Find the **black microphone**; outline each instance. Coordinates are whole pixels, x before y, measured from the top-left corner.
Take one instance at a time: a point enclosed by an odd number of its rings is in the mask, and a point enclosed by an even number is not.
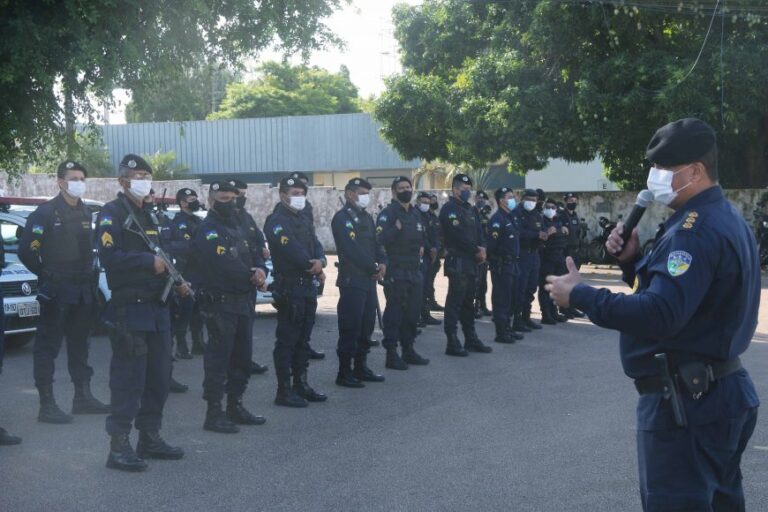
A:
[[[623,227],[622,238],[625,246],[630,238],[633,231],[638,224],[644,214],[649,203],[653,201],[654,197],[653,193],[646,189],[639,192],[634,206],[628,218]],[[623,251],[619,251],[616,255],[620,254]]]

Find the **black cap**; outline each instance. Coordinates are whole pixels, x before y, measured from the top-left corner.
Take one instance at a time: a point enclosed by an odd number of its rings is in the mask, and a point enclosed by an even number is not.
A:
[[[130,170],[143,170],[149,172],[150,174],[154,172],[148,162],[140,156],[133,154],[128,154],[124,156],[119,165],[120,168],[126,168]]]
[[[74,170],[82,171],[87,178],[87,171],[85,167],[77,161],[71,160],[65,160],[58,166],[57,171],[57,177],[63,179],[66,175],[67,171]]]
[[[487,200],[489,199],[489,197],[485,191],[484,191],[481,190],[476,192],[476,198],[481,198]]]
[[[412,185],[412,183],[411,179],[406,176],[401,176],[394,177],[391,187],[391,188],[395,189],[396,185],[402,182],[407,182]]]
[[[494,196],[497,202],[500,201],[503,196],[510,192],[513,192],[513,189],[508,187],[501,187],[503,188],[499,188],[494,192]]]
[[[305,183],[309,183],[309,177],[305,174],[299,171],[295,171],[291,173],[290,173],[288,177],[290,178],[297,179],[304,181]]]
[[[284,191],[290,188],[300,188],[307,192],[307,186],[300,178],[288,176],[280,180],[279,185],[279,190]]]
[[[236,179],[230,179],[228,180],[230,184],[231,185],[240,190],[244,190],[248,188],[248,185],[244,182],[240,180]]]
[[[430,199],[434,199],[437,200],[438,198],[436,193],[432,192],[433,193],[429,193]]]
[[[182,199],[187,199],[192,196],[197,197],[197,193],[193,190],[189,188],[183,188],[176,192],[176,201],[177,205]]]
[[[210,188],[210,192],[233,192],[237,193],[238,189],[233,185],[230,180],[218,180],[220,181],[215,181],[211,183]]]
[[[547,197],[544,201],[545,204],[553,204],[557,205],[557,202],[555,198],[553,197]]]
[[[536,194],[535,194],[538,198],[538,199],[543,201],[545,198],[545,193],[542,188],[539,188],[535,190]]]
[[[471,186],[473,185],[473,183],[471,179],[468,175],[464,174],[458,174],[456,175],[455,175],[452,181],[452,186],[455,186],[457,184],[467,184]]]
[[[566,193],[565,193],[563,197],[564,200],[567,200],[571,198],[577,198],[577,197],[574,193],[570,192]]]
[[[419,192],[417,196],[417,199],[421,199],[424,198],[429,199],[432,197],[430,193],[423,191],[421,192]]]
[[[705,122],[696,118],[684,118],[670,123],[658,129],[647,146],[645,158],[652,163],[667,167],[690,163],[702,157],[716,145],[716,134],[713,128]]]
[[[369,190],[373,188],[370,183],[366,180],[362,178],[354,178],[349,180],[345,187],[345,190],[355,190],[359,188],[363,188]]]
[[[538,194],[536,190],[532,189],[525,189],[523,193],[523,197],[538,197]]]

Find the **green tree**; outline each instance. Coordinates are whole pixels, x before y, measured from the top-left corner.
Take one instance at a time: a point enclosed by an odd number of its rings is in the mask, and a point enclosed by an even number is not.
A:
[[[287,63],[267,62],[260,67],[261,78],[247,83],[233,83],[228,86],[226,96],[222,102],[220,110],[208,116],[208,119],[223,119],[332,114],[360,112],[360,105],[357,89],[351,81],[347,67],[342,66],[338,73],[332,73],[317,67],[309,67],[304,65],[292,66]]]
[[[768,16],[748,0],[715,1],[711,0],[642,3],[536,0],[467,2],[462,0],[427,0],[420,7],[398,6],[393,14],[405,72],[388,80],[387,90],[377,102],[375,114],[383,124],[382,134],[407,158],[423,158],[479,167],[503,157],[509,160],[509,170],[520,173],[543,168],[552,157],[581,162],[601,158],[609,178],[627,189],[642,186],[648,173],[643,151],[655,128],[674,119],[696,115],[719,130],[721,181],[727,186],[768,186],[768,67]]]
[[[153,170],[153,180],[159,181],[185,179],[189,170],[189,166],[183,163],[176,162],[177,156],[174,151],[163,152],[158,151],[150,155],[143,155],[143,158],[149,163]]]
[[[73,153],[68,151],[62,140],[54,140],[42,151],[38,153],[35,162],[21,171],[32,173],[55,174],[60,163],[69,158],[76,160],[87,169],[89,177],[107,177],[115,175],[115,171],[110,161],[107,149],[103,143],[100,133],[94,129],[87,129],[75,134],[76,145]]]
[[[0,50],[0,166],[13,174],[49,147],[52,141],[64,139],[70,155],[77,147],[75,123],[78,118],[93,118],[93,99],[108,101],[115,87],[153,89],[152,85],[163,81],[167,70],[192,69],[201,58],[232,65],[275,43],[285,53],[301,52],[306,57],[311,50],[339,42],[325,24],[325,20],[344,0],[232,0],[224,2],[211,0],[158,0],[150,2],[116,2],[112,0],[31,2],[24,0],[0,1],[0,29],[4,37]]]

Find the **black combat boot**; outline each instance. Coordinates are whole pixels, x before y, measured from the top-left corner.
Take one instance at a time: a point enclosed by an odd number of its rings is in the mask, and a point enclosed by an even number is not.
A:
[[[579,310],[575,308],[571,307],[570,309],[569,307],[569,312],[576,318],[582,318],[586,317],[585,313],[584,313]]]
[[[479,299],[476,299],[474,303],[474,318],[477,319],[481,319],[483,315],[483,310],[482,312],[481,304]]]
[[[291,386],[290,376],[278,377],[278,387],[275,402],[276,405],[298,408],[308,407],[308,402],[294,391]]]
[[[487,353],[491,353],[493,349],[489,346],[485,345],[479,338],[476,332],[473,330],[464,333],[465,337],[465,342],[464,347],[466,351],[470,352]]]
[[[184,457],[184,452],[181,448],[168,445],[163,439],[157,431],[139,431],[139,438],[136,449],[136,453],[140,458],[145,459],[178,460]]]
[[[73,417],[67,414],[60,409],[56,403],[53,392],[53,386],[50,384],[38,387],[40,403],[40,408],[38,417],[38,421],[46,423],[59,424],[66,424],[73,422]]]
[[[252,375],[263,374],[268,371],[269,368],[268,365],[263,365],[258,363],[254,361],[251,361],[250,372]]]
[[[532,329],[527,326],[521,313],[515,315],[513,326],[512,326],[514,331],[522,332],[524,333],[528,332],[532,332]]]
[[[203,427],[204,430],[220,433],[224,433],[229,434],[238,433],[240,430],[225,414],[219,401],[210,400],[208,404],[205,421]]]
[[[494,341],[498,343],[507,344],[511,344],[515,342],[515,339],[512,338],[508,329],[507,330],[507,326],[500,323],[495,324],[496,335]]]
[[[409,365],[428,365],[430,360],[421,356],[416,352],[412,344],[408,344],[403,346],[402,351],[402,360]]]
[[[427,325],[441,325],[441,321],[431,316],[429,309],[425,307],[422,311],[422,318],[423,322]]]
[[[130,443],[129,434],[125,433],[111,436],[110,451],[105,467],[124,471],[139,472],[146,470],[148,466],[146,462],[135,453]]]
[[[557,306],[553,303],[552,302],[550,310],[552,314],[552,317],[558,322],[567,322],[568,318],[566,315],[561,314],[558,310]]]
[[[386,348],[386,354],[385,367],[389,369],[400,370],[408,370],[408,365],[399,355],[396,347]]]
[[[188,391],[188,386],[180,383],[171,376],[170,380],[169,393],[184,393]]]
[[[75,383],[74,387],[75,391],[73,401],[72,410],[72,414],[107,414],[111,412],[111,407],[97,400],[92,394],[90,388],[90,383],[87,381],[79,383]]]
[[[456,333],[448,333],[447,338],[446,355],[452,356],[465,357],[469,355],[467,351],[463,348],[459,339]]]
[[[10,434],[4,429],[0,427],[0,446],[7,446],[20,444],[22,441],[21,437],[15,436]]]
[[[442,312],[446,309],[445,308],[437,303],[433,296],[429,301],[429,308],[431,311]]]
[[[232,395],[228,395],[227,400],[226,415],[229,420],[235,424],[246,425],[262,425],[266,423],[266,417],[259,415],[254,415],[245,408],[242,403],[242,396]]]
[[[515,341],[524,339],[524,338],[523,334],[516,332],[511,325],[507,324],[506,327],[509,337]]]
[[[186,332],[180,331],[173,334],[176,341],[176,353],[175,355],[177,359],[188,360],[193,358],[193,356],[190,352],[187,344],[186,337]]]
[[[377,374],[370,369],[367,365],[367,353],[354,357],[354,368],[353,373],[357,379],[363,382],[382,382],[386,379],[383,375]]]
[[[560,315],[561,315],[565,317],[569,320],[575,318],[575,314],[574,316],[570,308],[558,308]]]
[[[295,372],[293,378],[293,386],[294,392],[304,399],[309,402],[323,402],[327,400],[327,395],[317,392],[308,385],[307,371],[305,368],[303,371]]]
[[[192,344],[191,353],[194,355],[204,355],[205,345],[203,341],[203,335],[202,330],[192,330],[191,333],[192,340]]]
[[[548,304],[543,304],[541,308],[541,313],[542,317],[541,324],[548,325],[555,325],[558,323],[552,314],[551,308]]]
[[[335,382],[338,386],[352,388],[361,388],[365,387],[364,383],[353,374],[351,366],[351,355],[339,353],[339,370]]]
[[[309,355],[309,359],[316,360],[321,360],[325,359],[325,353],[321,351],[317,351],[310,346],[308,342],[307,347]]]
[[[534,322],[530,317],[530,313],[528,313],[524,315],[523,320],[526,326],[531,329],[537,330],[542,329],[541,325]]]

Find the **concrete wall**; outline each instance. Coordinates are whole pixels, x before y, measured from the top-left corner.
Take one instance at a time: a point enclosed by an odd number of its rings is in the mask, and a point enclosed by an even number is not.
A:
[[[598,220],[601,215],[615,221],[620,214],[626,219],[634,204],[637,192],[606,191],[578,193],[580,204],[578,210],[579,216],[585,218],[590,229],[589,238],[596,236],[600,231]],[[317,235],[327,251],[335,251],[330,225],[333,215],[340,209],[344,190],[331,187],[312,187],[309,191],[308,199],[313,205]],[[58,191],[55,177],[44,175],[26,175],[16,183],[8,181],[0,174],[0,186],[7,195],[30,197],[55,195]],[[247,208],[261,227],[279,199],[277,189],[265,184],[250,184],[248,192]],[[726,190],[727,197],[742,213],[749,223],[753,223],[753,210],[764,189]],[[669,217],[673,211],[658,204],[652,204],[640,224],[640,239],[644,241],[654,236],[657,225]],[[118,190],[117,178],[94,178],[88,180],[86,197],[105,202],[113,199]],[[155,182],[153,186],[159,196],[167,186],[167,197],[174,197],[177,190],[187,187],[197,190],[202,202],[207,201],[207,185],[201,186],[200,180],[181,180],[170,182]],[[391,201],[390,188],[377,188],[372,191],[371,212],[377,212]],[[437,190],[439,200],[442,205],[447,198],[449,191]],[[560,199],[563,192],[550,192],[550,195]]]

